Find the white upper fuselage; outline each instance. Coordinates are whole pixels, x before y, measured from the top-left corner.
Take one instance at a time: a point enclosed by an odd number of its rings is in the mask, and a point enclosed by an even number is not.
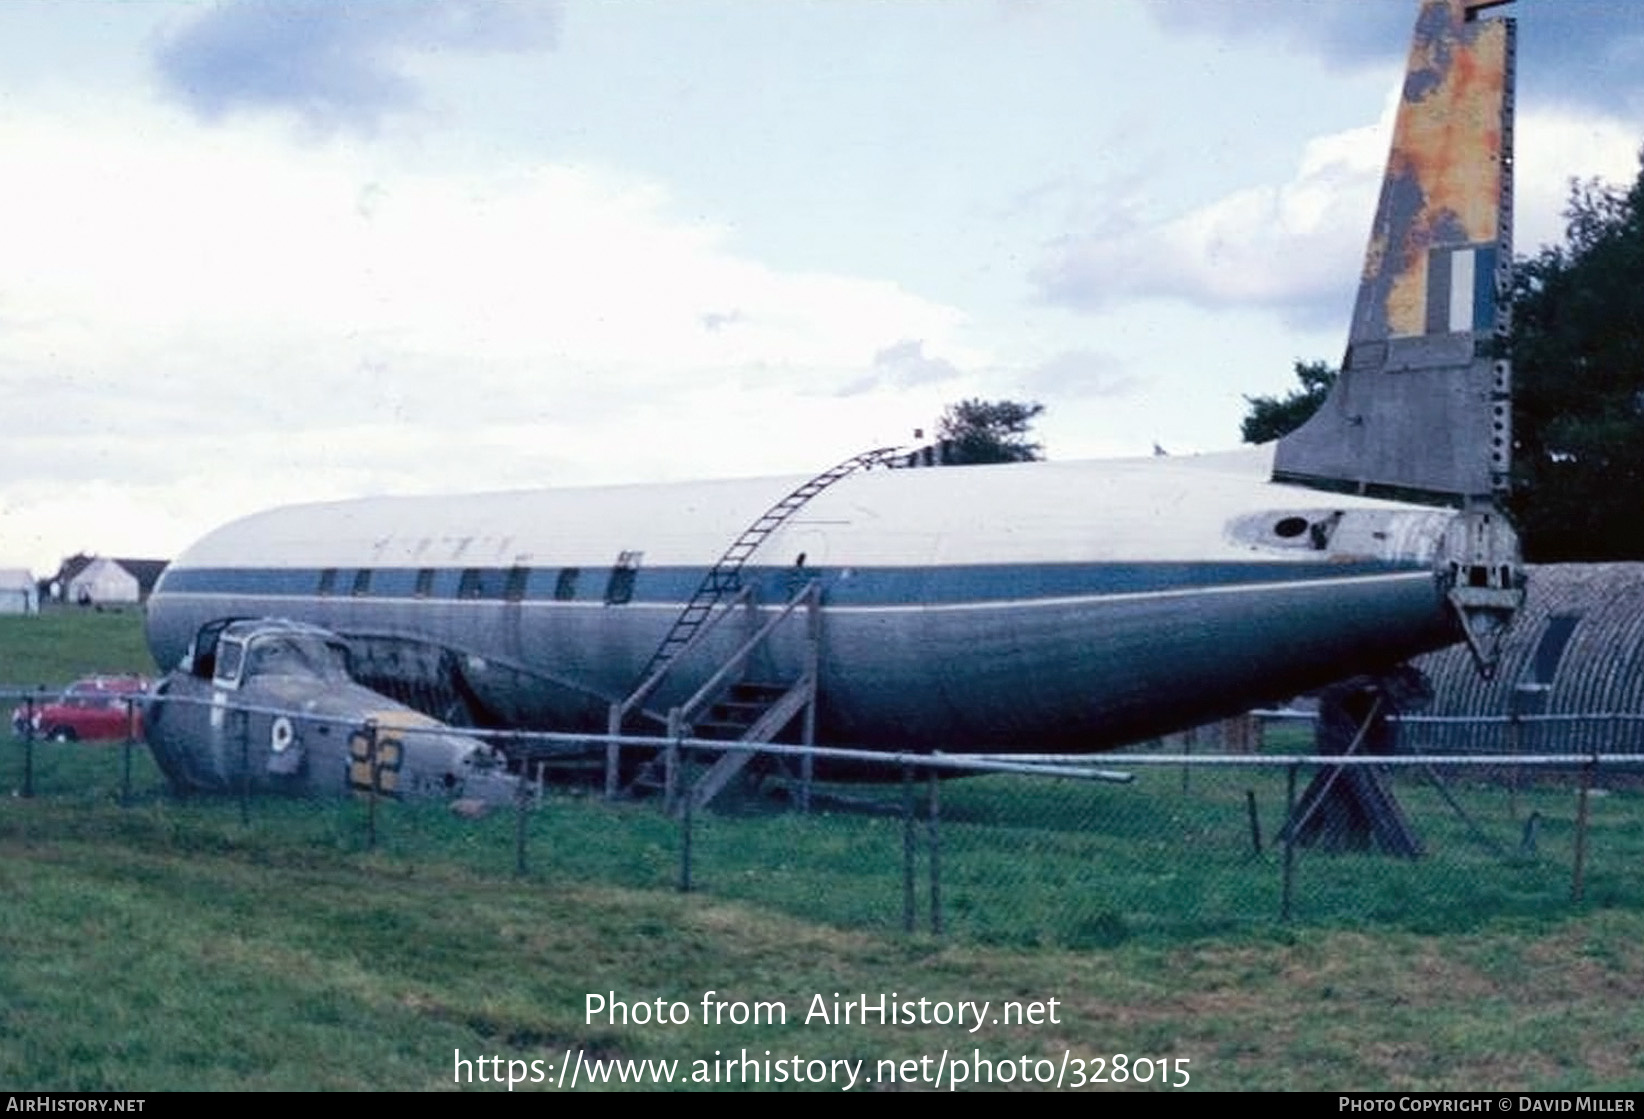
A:
[[[1266,454],[1261,450],[1231,455],[863,472],[820,493],[763,542],[751,565],[789,565],[802,553],[808,566],[928,566],[1018,564],[1316,562],[1326,556],[1431,565],[1450,511],[1278,485],[1265,479]],[[665,484],[534,490],[445,497],[383,497],[281,508],[236,521],[201,540],[173,562],[172,571],[235,566],[373,568],[576,566],[591,570],[610,565],[624,552],[642,552],[641,566],[708,566],[762,510],[806,480],[800,476]],[[1345,514],[1328,550],[1265,530],[1294,515],[1313,521],[1337,511]]]

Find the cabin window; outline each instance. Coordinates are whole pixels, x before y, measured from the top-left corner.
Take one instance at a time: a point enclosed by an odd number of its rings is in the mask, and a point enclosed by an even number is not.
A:
[[[502,569],[492,568],[469,568],[462,571],[456,596],[461,599],[501,599],[505,597],[511,572]]]
[[[337,573],[336,568],[325,568],[320,573],[318,587],[318,594],[323,597],[333,594]]]
[[[508,570],[504,592],[504,598],[511,602],[520,602],[525,596],[530,569],[522,566],[516,566]]]
[[[426,598],[431,596],[434,579],[434,568],[424,568],[417,571],[414,595],[419,598]]]
[[[562,568],[558,575],[554,592],[554,599],[562,601],[569,601],[575,598],[577,585],[580,569],[576,567]]]
[[[355,597],[359,597],[367,595],[370,589],[372,573],[371,569],[359,569],[355,574],[352,584],[351,595]]]
[[[415,572],[407,569],[385,568],[371,571],[370,592],[374,597],[393,598],[404,598],[412,594],[416,576]]]
[[[642,555],[640,551],[625,551],[620,553],[618,558],[610,573],[605,594],[605,604],[625,604],[631,600]]]

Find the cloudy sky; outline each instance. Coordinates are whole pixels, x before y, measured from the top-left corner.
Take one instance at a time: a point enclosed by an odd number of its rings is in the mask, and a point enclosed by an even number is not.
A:
[[[904,442],[966,396],[1032,398],[1048,406],[1038,433],[1055,459],[1234,446],[1245,394],[1283,391],[1295,358],[1339,357],[1415,3],[1411,0],[535,0],[150,2],[5,0],[0,23],[0,562],[50,570],[66,552],[167,556],[226,519],[282,502],[351,496],[815,471],[866,447]],[[1632,181],[1644,132],[1644,5],[1634,0],[1520,0],[1519,250],[1557,239],[1570,177]]]

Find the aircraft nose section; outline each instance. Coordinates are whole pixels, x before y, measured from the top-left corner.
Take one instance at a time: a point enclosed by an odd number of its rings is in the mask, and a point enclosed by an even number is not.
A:
[[[520,779],[507,771],[505,758],[489,744],[466,736],[450,735],[448,739],[456,762],[451,771],[453,790],[457,795],[496,804],[511,802],[520,792]]]
[[[424,795],[475,798],[491,803],[509,802],[517,793],[518,779],[507,771],[505,758],[488,742],[455,731],[436,720],[407,711],[377,712],[372,720],[377,729],[379,761],[399,768],[401,776],[399,791]]]
[[[466,798],[476,799],[492,805],[511,804],[521,793],[521,781],[519,777],[506,771],[501,762],[479,765],[471,764],[459,784],[460,795]]]

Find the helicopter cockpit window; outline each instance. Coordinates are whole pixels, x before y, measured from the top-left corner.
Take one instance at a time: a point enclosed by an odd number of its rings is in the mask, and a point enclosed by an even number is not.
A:
[[[214,682],[218,685],[231,688],[238,686],[245,651],[242,641],[224,639],[217,642]]]
[[[280,635],[255,639],[252,643],[247,658],[245,673],[247,677],[264,676],[305,676],[326,679],[337,679],[346,676],[346,662],[343,650],[327,641],[312,637]]]
[[[215,677],[218,641],[224,629],[231,623],[232,619],[219,619],[205,624],[198,631],[186,654],[182,667],[190,671],[198,678],[209,680]]]

